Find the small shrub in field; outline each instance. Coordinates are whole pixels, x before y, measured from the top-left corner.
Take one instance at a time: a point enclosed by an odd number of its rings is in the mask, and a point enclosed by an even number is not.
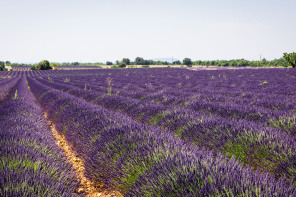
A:
[[[125,68],[126,66],[127,65],[123,62],[122,62],[117,66],[120,68]]]

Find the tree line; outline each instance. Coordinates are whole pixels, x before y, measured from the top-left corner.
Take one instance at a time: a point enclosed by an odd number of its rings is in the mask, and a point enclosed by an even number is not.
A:
[[[288,67],[289,65],[289,63],[283,58],[272,60],[269,61],[264,58],[260,61],[249,61],[244,59],[228,60],[221,60],[203,61],[199,60],[194,62],[195,65],[210,66],[232,67]]]
[[[132,61],[128,58],[124,58],[120,61],[117,60],[117,61],[113,63],[114,62],[108,61],[107,60],[106,65],[138,65],[173,65],[182,65],[182,63],[178,60],[171,63],[167,61],[161,61],[147,60],[143,59],[145,58],[140,57],[136,57],[134,61]]]
[[[249,61],[244,59],[226,60],[206,60],[208,61],[201,60],[193,61],[189,58],[184,58],[182,62],[178,60],[173,62],[161,61],[146,60],[141,57],[136,57],[134,61],[132,61],[128,58],[124,58],[120,61],[117,60],[114,65],[111,61],[106,61],[106,65],[110,65],[114,68],[123,68],[129,65],[142,65],[143,67],[147,67],[150,65],[184,65],[190,68],[192,65],[209,66],[234,67],[287,67],[291,66],[296,69],[296,53],[295,52],[291,53],[284,53],[282,58],[271,60],[269,61],[264,58],[260,61]],[[105,65],[102,63],[82,63],[76,62],[68,63],[70,62],[58,63],[52,63],[50,64],[48,60],[44,60],[36,64],[24,64],[12,63],[9,61],[0,61],[0,71],[8,70],[4,66],[31,66],[31,70],[46,70],[51,69],[56,66],[63,66],[68,65],[72,66],[87,65],[91,66],[96,65]]]
[[[182,62],[178,60],[171,63],[166,61],[161,61],[145,60],[145,59],[141,57],[137,57],[134,61],[130,61],[130,59],[128,58],[124,58],[120,61],[116,61],[114,65],[111,61],[106,61],[106,65],[112,65],[115,67],[125,67],[128,65],[184,65],[188,67],[191,67],[192,65],[209,66],[233,67],[286,67],[291,66],[295,69],[296,59],[296,53],[289,53],[291,54],[284,53],[283,57],[278,59],[271,60],[267,60],[264,58],[260,61],[251,61],[243,59],[225,60],[201,60],[193,61],[189,58],[184,58]]]

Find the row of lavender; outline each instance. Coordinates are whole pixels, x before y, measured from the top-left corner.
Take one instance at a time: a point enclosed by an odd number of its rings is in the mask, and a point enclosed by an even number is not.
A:
[[[295,71],[293,77],[293,70],[280,70],[276,69],[245,71],[225,71],[197,72],[180,71],[168,72],[152,73],[145,73],[147,77],[140,73],[138,75],[129,77],[130,73],[123,74],[115,73],[113,92],[126,97],[131,97],[148,102],[153,101],[158,103],[171,104],[182,104],[186,107],[216,115],[231,118],[245,119],[283,128],[289,132],[295,131],[295,118],[290,118],[291,114],[295,114],[295,108],[296,104],[294,91],[296,92],[293,80],[295,83]],[[85,79],[77,77],[78,82],[71,82],[75,87],[86,88],[94,90],[98,89],[98,85],[93,88],[92,83],[88,84],[86,77]],[[98,81],[100,91],[107,92],[107,87],[104,77],[110,77],[108,72],[104,73],[108,76],[104,76]],[[93,77],[95,83],[95,76],[86,76],[89,78]],[[162,75],[169,75],[169,77],[162,77]]]
[[[2,102],[0,108],[0,178],[0,196],[15,197],[20,196],[24,197],[39,196],[75,196],[74,193],[79,185],[69,163],[67,163],[62,151],[58,148],[52,135],[50,129],[36,100],[29,89],[23,72],[13,72],[14,77],[9,78],[6,84],[9,83],[13,86],[11,91],[1,85],[1,91],[6,90],[7,97]]]
[[[105,95],[102,91],[96,90],[95,85],[91,91],[83,89],[81,84],[68,82],[63,84],[56,79],[52,80],[37,79],[37,80],[50,87],[67,92],[67,93],[108,109],[118,111],[145,124],[149,124],[156,125],[195,145],[220,152],[230,156],[234,156],[244,164],[248,165],[256,169],[266,170],[278,177],[285,176],[290,179],[295,178],[295,163],[296,153],[293,151],[296,147],[294,134],[284,133],[278,128],[274,128],[266,126],[266,116],[277,114],[266,106],[259,108],[242,106],[245,111],[241,112],[241,115],[234,119],[227,116],[232,113],[239,110],[228,104],[231,108],[226,111],[221,111],[220,116],[208,114],[209,105],[214,105],[210,101],[205,111],[191,107],[177,107],[175,100],[179,98],[173,97],[174,102],[167,101],[162,103],[150,103],[148,99],[139,100],[117,95],[112,95],[106,96],[107,89]],[[290,126],[289,132],[295,130],[295,124]],[[283,109],[279,114],[288,114]],[[150,98],[156,99],[153,92]],[[173,107],[167,104],[173,102]],[[170,97],[165,93],[162,96]],[[254,116],[256,121],[251,120]],[[125,91],[126,96],[129,91]],[[197,101],[200,102],[200,96]],[[201,73],[198,77],[202,77]]]
[[[295,112],[295,95],[289,95],[289,92],[283,92],[288,89],[295,90],[294,86],[288,87],[282,86],[280,82],[268,81],[274,85],[267,85],[267,81],[260,80],[254,83],[252,78],[247,82],[244,78],[243,85],[237,84],[237,82],[229,82],[229,80],[211,80],[215,83],[208,83],[209,79],[207,75],[199,75],[197,80],[192,80],[185,82],[190,84],[185,84],[183,79],[169,78],[165,78],[165,82],[158,75],[152,79],[143,79],[136,78],[136,81],[131,81],[129,77],[117,76],[113,78],[116,84],[112,88],[113,94],[125,97],[130,97],[147,102],[153,101],[158,103],[162,103],[166,105],[171,104],[182,104],[189,108],[204,108],[206,112],[219,114],[219,116],[223,115],[249,119],[253,121],[260,121],[264,123],[273,118],[278,118],[285,115],[287,116]],[[62,83],[85,89],[92,90],[103,93],[107,92],[108,87],[103,77],[96,82],[96,75],[90,76],[72,76],[72,81],[64,75],[62,79],[52,77],[46,78],[47,81]],[[175,84],[170,84],[168,80],[172,80]],[[91,82],[86,80],[92,78]],[[282,92],[277,93],[274,91],[282,91]],[[148,81],[154,80],[152,83]],[[231,89],[231,86],[236,87]],[[290,85],[293,84],[291,80]],[[199,77],[205,77],[202,79]]]
[[[270,69],[266,71],[228,71],[195,72],[178,69],[174,69],[178,71],[168,72],[160,72],[160,73],[148,71],[144,72],[133,72],[124,70],[118,71],[109,70],[99,72],[95,75],[89,75],[92,71],[85,74],[76,72],[60,73],[56,78],[54,73],[46,73],[51,75],[48,80],[60,82],[68,82],[68,84],[73,84],[84,87],[93,88],[99,88],[99,90],[104,91],[108,88],[104,79],[111,76],[114,80],[113,93],[125,96],[132,96],[136,98],[140,97],[149,99],[149,95],[153,94],[156,97],[170,94],[170,95],[188,97],[197,95],[199,100],[204,100],[214,102],[231,102],[236,104],[253,105],[261,107],[271,107],[275,105],[281,109],[285,107],[285,110],[293,105],[288,102],[280,102],[284,99],[290,101],[295,98],[286,89],[291,88],[291,92],[296,89],[293,85],[293,75],[286,70],[282,71],[283,77],[279,73],[275,76],[278,71]],[[128,91],[120,91],[120,89],[128,89]],[[73,79],[70,81],[69,75]],[[289,79],[291,83],[286,83]],[[215,94],[214,97],[209,94]],[[169,75],[165,77],[161,75]],[[267,100],[269,104],[265,104]],[[199,98],[205,95],[204,98]],[[260,93],[258,95],[258,89]],[[210,95],[210,98],[206,97]],[[281,106],[283,103],[285,106]],[[77,75],[75,79],[75,74]]]
[[[0,81],[0,103],[7,97],[9,93],[16,84],[18,82],[19,78],[20,77],[15,77],[13,78],[9,78],[1,80]]]
[[[264,122],[259,122],[238,117],[236,119],[224,117],[217,114],[210,114],[206,111],[199,111],[175,102],[170,104],[165,102],[148,102],[150,98],[157,96],[158,92],[163,93],[167,97],[182,99],[179,92],[174,95],[173,89],[184,92],[187,97],[190,92],[186,83],[188,79],[203,78],[203,74],[212,79],[214,74],[222,75],[214,72],[195,74],[195,71],[185,71],[179,68],[178,72],[168,69],[156,69],[136,71],[131,69],[127,71],[114,71],[108,70],[95,73],[86,71],[74,72],[65,71],[35,72],[31,73],[30,85],[35,95],[44,105],[44,109],[48,111],[52,120],[56,123],[60,131],[64,133],[75,149],[86,161],[88,176],[96,181],[104,181],[110,187],[117,189],[128,195],[161,195],[168,191],[178,195],[195,195],[199,194],[214,195],[218,192],[222,195],[232,191],[235,195],[250,192],[259,196],[254,186],[248,185],[244,176],[237,182],[235,176],[248,168],[243,169],[239,163],[239,170],[230,176],[224,177],[224,183],[220,182],[222,174],[210,170],[222,169],[217,167],[216,159],[223,161],[221,165],[231,170],[236,169],[231,167],[232,159],[228,162],[221,156],[215,157],[214,155],[227,152],[230,157],[233,155],[242,160],[249,166],[264,170],[271,168],[273,173],[277,172],[275,178],[277,179],[283,175],[293,180],[295,164],[294,154],[295,144],[291,138],[280,130],[268,127]],[[251,184],[260,185],[261,191],[266,195],[282,195],[281,190],[270,194],[263,183],[250,180]],[[106,77],[112,77],[114,83],[111,91],[120,91],[117,95],[109,94],[106,82]],[[250,95],[255,88],[248,84],[240,88]],[[213,161],[207,164],[211,166],[207,171],[202,171],[204,160]],[[194,84],[200,88],[204,87],[193,80],[190,88],[195,95],[197,90],[193,90]],[[217,150],[212,156],[209,152],[202,151],[200,147]],[[277,92],[275,96],[286,96],[291,99],[294,95]],[[183,87],[178,88],[180,81],[178,77],[184,76]],[[264,95],[270,91],[266,86],[260,90]],[[263,176],[250,171],[248,176],[261,177]],[[122,91],[119,87],[115,87],[117,82],[127,91]],[[221,88],[233,87],[226,84],[221,84]],[[205,154],[204,159],[193,155]],[[124,83],[124,79],[128,79],[133,82]],[[143,96],[151,97],[144,102]],[[221,73],[228,78],[230,73]],[[142,123],[152,124],[156,126],[147,126]],[[168,87],[161,87],[165,81]],[[145,85],[138,83],[138,81],[147,83]],[[182,139],[176,139],[173,133]],[[134,96],[142,95],[139,99]],[[217,88],[213,93],[219,92]],[[269,185],[274,183],[266,181]],[[165,94],[167,89],[170,94]],[[231,185],[234,181],[237,185]],[[295,191],[294,187],[289,191]],[[138,118],[138,123],[134,120]]]

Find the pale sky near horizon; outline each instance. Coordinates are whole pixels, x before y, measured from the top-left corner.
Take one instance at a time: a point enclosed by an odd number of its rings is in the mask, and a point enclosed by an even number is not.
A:
[[[281,57],[284,52],[296,52],[296,0],[177,0],[0,0],[0,61],[8,61],[22,63],[34,63],[44,59],[57,62],[100,62],[121,60],[126,57],[132,60],[136,57],[141,57],[145,59],[164,58],[173,58],[181,60],[186,57],[196,60],[239,59],[258,60],[260,55],[269,60]]]

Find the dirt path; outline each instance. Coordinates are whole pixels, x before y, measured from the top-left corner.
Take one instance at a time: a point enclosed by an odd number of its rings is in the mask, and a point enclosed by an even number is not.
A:
[[[48,120],[52,133],[56,140],[56,144],[63,150],[68,162],[72,164],[72,168],[75,170],[77,177],[78,181],[80,179],[81,187],[77,189],[77,193],[79,194],[83,193],[86,194],[86,197],[124,197],[119,192],[115,191],[112,192],[105,190],[101,184],[96,184],[85,177],[84,172],[85,172],[84,161],[75,154],[72,150],[70,145],[66,141],[64,136],[60,135],[55,128],[55,127],[52,121],[49,121]],[[45,112],[44,115],[45,116],[47,120],[47,115]]]

